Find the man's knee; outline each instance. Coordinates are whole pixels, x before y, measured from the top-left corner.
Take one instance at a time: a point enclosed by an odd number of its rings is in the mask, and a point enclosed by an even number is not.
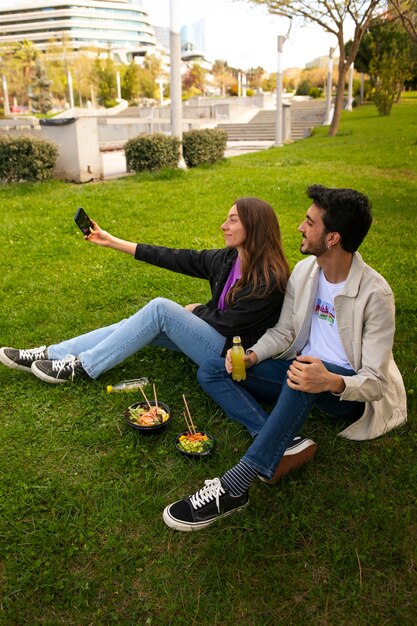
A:
[[[200,384],[204,387],[204,385],[211,382],[215,379],[223,378],[224,374],[226,374],[224,363],[224,359],[216,357],[217,358],[210,358],[206,360],[202,363],[197,371],[197,378]]]

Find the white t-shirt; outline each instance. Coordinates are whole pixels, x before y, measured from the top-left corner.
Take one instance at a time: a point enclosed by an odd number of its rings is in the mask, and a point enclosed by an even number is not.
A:
[[[352,369],[342,345],[337,327],[336,312],[334,306],[334,299],[344,286],[346,281],[336,284],[328,282],[322,269],[320,269],[319,280],[315,307],[312,318],[309,337],[307,342],[301,353],[304,355],[310,355],[320,358],[320,360],[335,364],[348,369]]]

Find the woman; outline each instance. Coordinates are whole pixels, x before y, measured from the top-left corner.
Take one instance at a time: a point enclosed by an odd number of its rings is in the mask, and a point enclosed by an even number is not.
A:
[[[79,378],[96,379],[101,373],[114,367],[142,348],[149,345],[166,347],[184,353],[198,365],[210,357],[224,355],[232,343],[232,336],[240,334],[244,348],[252,345],[278,320],[289,275],[289,267],[283,251],[278,220],[271,206],[258,198],[242,198],[235,202],[222,226],[226,247],[221,249],[197,251],[134,243],[117,238],[102,229],[93,221],[94,227],[85,238],[89,242],[130,254],[136,259],[183,274],[209,280],[212,296],[207,304],[193,303],[183,307],[168,299],[156,298],[130,317],[119,322],[53,345],[32,349],[0,348],[0,361],[7,366],[31,372],[46,382],[60,383]]]

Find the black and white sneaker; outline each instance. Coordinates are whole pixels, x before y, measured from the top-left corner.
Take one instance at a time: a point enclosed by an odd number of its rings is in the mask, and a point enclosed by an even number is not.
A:
[[[263,482],[272,485],[277,483],[280,478],[309,461],[313,459],[317,449],[317,445],[313,440],[299,436],[295,436],[291,444],[286,450],[271,479],[259,475],[259,479]]]
[[[205,486],[194,494],[176,502],[166,507],[163,513],[163,519],[167,526],[175,530],[186,531],[191,531],[205,528],[217,520],[243,508],[249,504],[248,490],[241,496],[235,497],[229,494],[226,488],[218,477],[213,479],[205,481]]]
[[[51,360],[51,359],[35,361],[32,365],[32,373],[42,380],[50,383],[59,384],[78,378],[90,378],[78,358],[72,355],[68,355],[64,358]]]
[[[35,361],[48,358],[46,345],[32,349],[16,349],[9,347],[4,347],[0,349],[0,362],[11,368],[29,372],[31,372],[31,366]]]

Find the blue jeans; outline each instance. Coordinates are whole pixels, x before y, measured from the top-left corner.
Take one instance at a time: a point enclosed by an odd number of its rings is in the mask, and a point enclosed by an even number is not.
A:
[[[364,410],[364,402],[344,401],[329,392],[317,394],[307,393],[291,389],[286,382],[288,369],[292,361],[268,359],[248,369],[246,380],[238,383],[232,380],[231,376],[226,371],[223,357],[205,361],[198,370],[198,380],[203,388],[233,421],[241,422],[255,439],[241,460],[260,474],[271,479],[280,460],[293,437],[299,433],[313,406],[332,416],[339,417],[359,418]],[[347,376],[356,374],[353,370],[345,369],[330,363],[323,363],[329,371]],[[260,405],[256,399],[267,402],[277,402],[269,415]]]
[[[173,301],[157,297],[130,317],[110,326],[101,328],[48,347],[48,359],[61,359],[68,355],[77,355],[90,378],[97,378],[101,373],[114,367],[147,345],[163,347],[182,352],[198,365],[211,357],[220,356],[225,345],[225,337],[206,322]]]

